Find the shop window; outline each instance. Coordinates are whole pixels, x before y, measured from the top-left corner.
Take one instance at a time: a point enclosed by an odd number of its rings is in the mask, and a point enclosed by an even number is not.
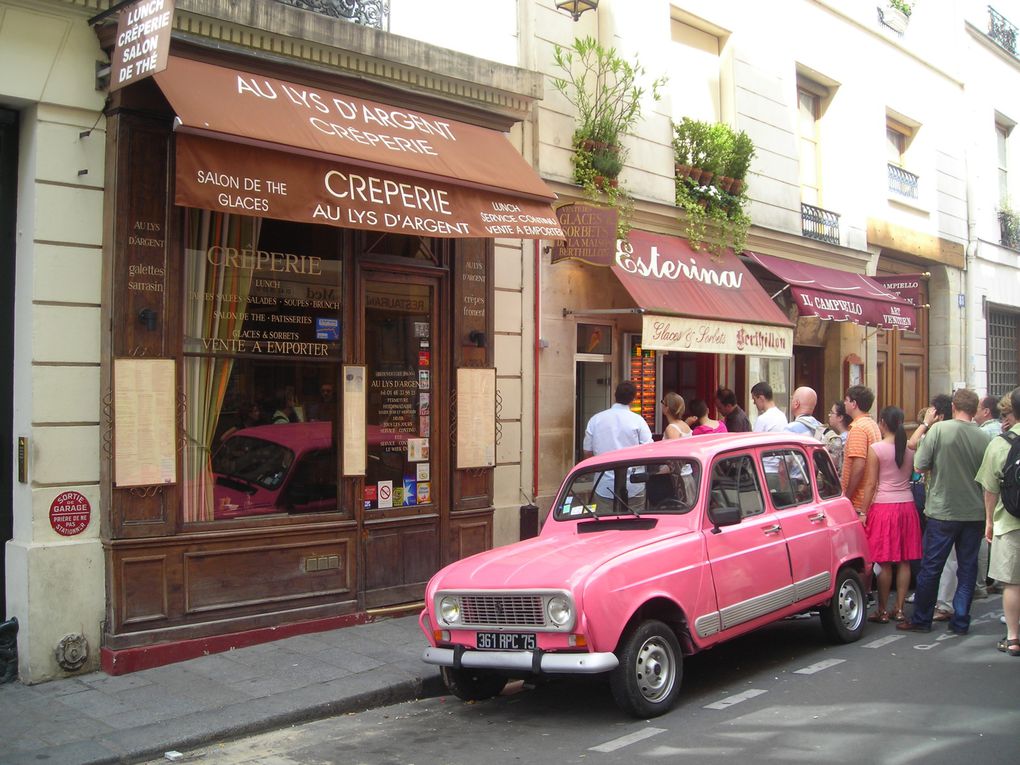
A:
[[[342,284],[340,233],[332,229],[189,209],[185,215],[184,394],[183,516],[186,523],[337,510],[337,392],[342,346],[340,329]]]

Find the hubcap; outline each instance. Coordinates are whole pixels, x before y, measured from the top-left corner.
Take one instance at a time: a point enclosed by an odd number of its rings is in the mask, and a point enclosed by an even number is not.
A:
[[[846,580],[841,585],[838,598],[838,605],[840,618],[845,627],[850,630],[856,629],[863,615],[863,609],[859,590],[851,580]]]
[[[645,699],[655,702],[668,695],[674,685],[676,673],[676,667],[670,646],[657,637],[653,637],[644,642],[637,654],[634,670],[638,688]]]

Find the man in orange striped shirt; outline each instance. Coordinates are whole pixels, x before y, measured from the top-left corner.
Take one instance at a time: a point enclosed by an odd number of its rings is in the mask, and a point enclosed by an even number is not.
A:
[[[865,386],[858,385],[848,388],[843,402],[847,413],[852,419],[844,450],[844,460],[841,481],[844,493],[860,514],[862,507],[866,458],[871,445],[881,439],[881,434],[877,423],[869,414],[875,398],[873,391]]]

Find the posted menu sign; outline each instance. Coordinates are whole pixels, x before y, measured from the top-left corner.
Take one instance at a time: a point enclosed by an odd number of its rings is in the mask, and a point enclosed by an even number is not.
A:
[[[111,59],[111,73],[110,88],[111,92],[164,70],[168,66],[170,41],[174,12],[174,0],[138,0],[120,11],[115,47]]]

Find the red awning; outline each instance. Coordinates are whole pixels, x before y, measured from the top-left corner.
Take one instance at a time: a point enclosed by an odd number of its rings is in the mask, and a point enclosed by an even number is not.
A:
[[[917,324],[916,307],[867,276],[761,254],[747,253],[751,258],[789,285],[799,312],[804,315],[837,321],[851,321],[858,324],[888,329],[916,330]]]
[[[792,323],[758,283],[738,257],[730,250],[723,251],[718,257],[692,249],[686,239],[634,230],[629,235],[629,251],[618,251],[611,268],[638,306],[647,311],[669,315],[791,327]]]
[[[154,77],[178,117],[175,196],[176,204],[227,212],[355,228],[444,237],[564,238],[551,204],[555,196],[502,132],[370,100],[173,56],[167,69]]]
[[[729,249],[717,256],[694,251],[685,239],[635,230],[630,233],[629,242],[617,250],[611,269],[637,305],[643,309],[642,347],[658,350],[785,357],[792,355],[793,324],[770,298],[737,256]]]

